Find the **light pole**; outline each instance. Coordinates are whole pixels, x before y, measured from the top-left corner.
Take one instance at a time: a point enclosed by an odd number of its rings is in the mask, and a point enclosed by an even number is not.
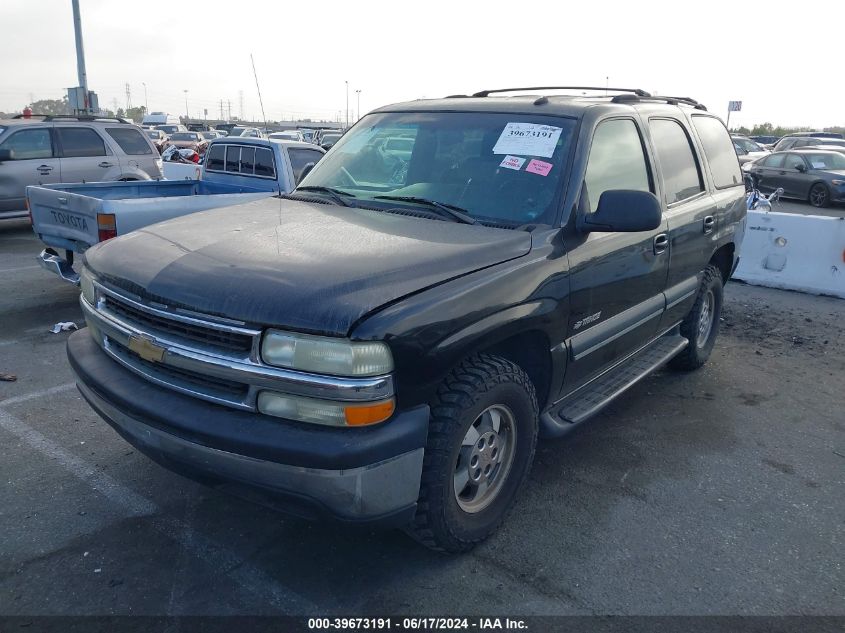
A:
[[[188,99],[188,91],[189,90],[185,89],[183,91],[185,95],[186,115],[186,122],[190,117],[189,118]]]
[[[360,95],[361,91],[362,90],[358,89],[354,92],[356,92],[357,98],[357,114],[356,121],[360,120]]]
[[[145,100],[145,114],[149,114],[148,102],[147,93],[147,88],[146,83],[142,82],[143,88],[144,86]]]
[[[349,98],[348,81],[349,80],[345,81],[346,87],[346,117],[345,115],[346,121],[346,128],[350,127],[349,126],[349,102],[348,104]]]

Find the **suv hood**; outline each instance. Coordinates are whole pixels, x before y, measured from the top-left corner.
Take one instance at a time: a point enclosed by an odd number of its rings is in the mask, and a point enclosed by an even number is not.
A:
[[[274,326],[298,331],[344,336],[361,317],[402,297],[459,276],[527,254],[532,242],[528,232],[417,218],[389,213],[273,198],[258,201],[199,213],[156,224],[95,246],[85,253],[86,266],[104,282],[155,302],[238,320],[254,326]]]

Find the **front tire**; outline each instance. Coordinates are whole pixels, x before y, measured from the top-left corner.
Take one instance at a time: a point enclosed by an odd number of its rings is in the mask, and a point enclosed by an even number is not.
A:
[[[723,289],[722,274],[719,268],[713,265],[708,265],[705,269],[702,281],[693,307],[680,326],[680,334],[690,342],[686,348],[670,361],[670,366],[678,370],[690,371],[701,367],[708,359],[711,353],[718,335],[723,298]]]
[[[526,373],[516,364],[497,356],[479,355],[465,360],[450,373],[440,386],[433,403],[416,516],[407,530],[417,541],[434,550],[454,553],[467,552],[495,531],[506,516],[527,476],[534,458],[538,429],[538,407],[534,387]]]
[[[811,187],[808,200],[811,205],[818,208],[827,208],[830,204],[830,192],[827,186],[822,183],[816,183]]]

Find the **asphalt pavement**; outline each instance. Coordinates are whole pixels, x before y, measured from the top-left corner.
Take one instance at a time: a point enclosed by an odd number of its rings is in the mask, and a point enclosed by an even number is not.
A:
[[[845,615],[845,571],[843,567],[845,493],[845,301],[730,283],[727,288],[721,335],[709,364],[690,374],[662,371],[636,386],[575,435],[539,445],[534,469],[517,507],[499,532],[469,555],[447,556],[427,551],[398,531],[377,531],[301,521],[206,488],[174,475],[137,453],[92,412],[76,391],[63,350],[67,334],[48,331],[58,321],[82,322],[77,290],[37,267],[34,257],[41,248],[25,221],[0,222],[0,371],[17,375],[16,382],[0,382],[0,614],[152,615],[293,614],[305,615],[458,614]]]

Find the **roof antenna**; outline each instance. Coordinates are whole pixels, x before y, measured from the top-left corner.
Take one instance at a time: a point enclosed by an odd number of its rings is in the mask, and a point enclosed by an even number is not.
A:
[[[263,104],[263,100],[260,92],[260,88],[254,63],[254,58],[251,52],[250,56],[257,88],[261,109],[262,113],[262,117],[264,122],[265,130],[267,129],[267,122]]]

